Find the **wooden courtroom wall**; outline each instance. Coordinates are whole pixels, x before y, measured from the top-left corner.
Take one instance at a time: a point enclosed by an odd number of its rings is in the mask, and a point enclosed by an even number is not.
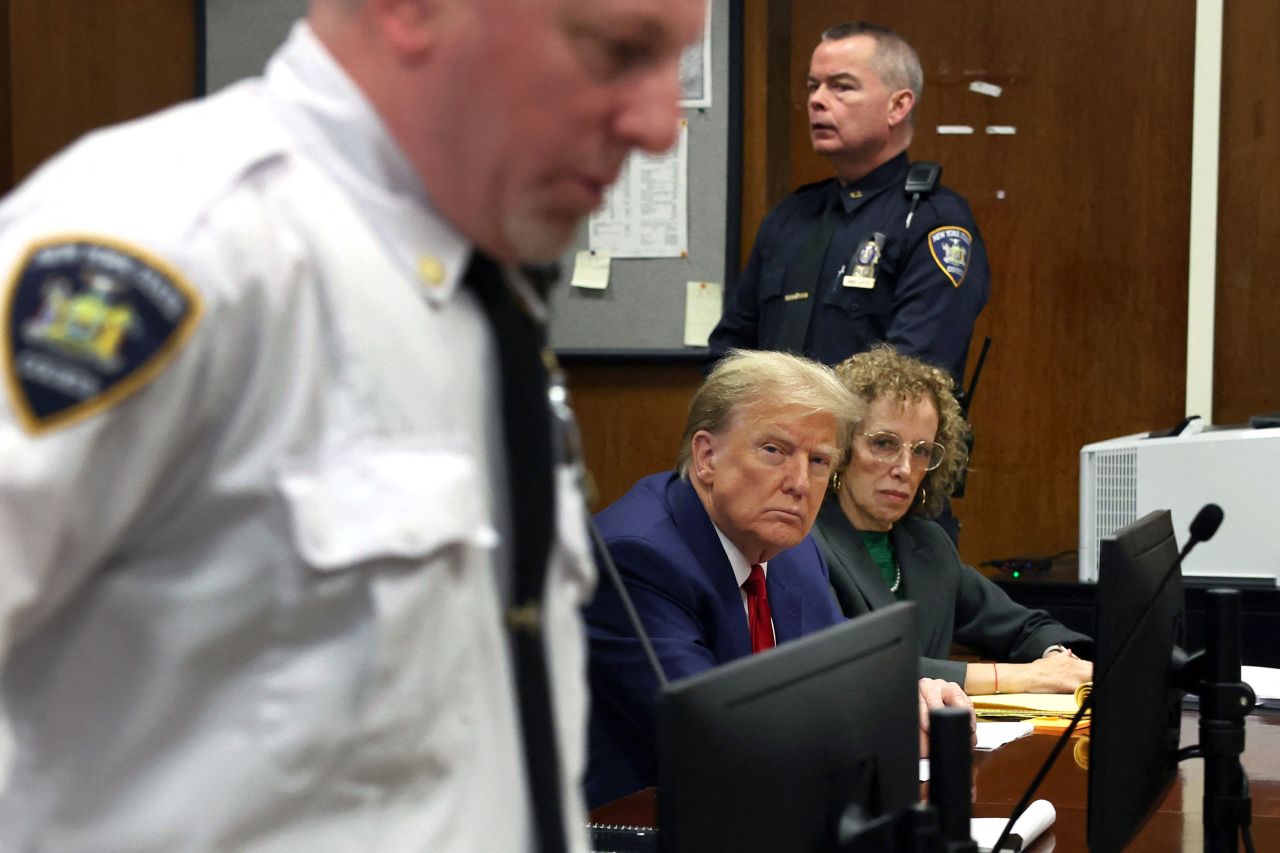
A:
[[[139,116],[192,96],[195,90],[195,0],[0,0],[0,61],[5,71],[0,80],[0,119],[4,141],[0,146],[0,192],[21,180],[42,161],[90,129]]]

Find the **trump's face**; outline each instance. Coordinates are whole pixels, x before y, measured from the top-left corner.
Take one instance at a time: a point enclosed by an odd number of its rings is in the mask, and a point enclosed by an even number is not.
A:
[[[762,402],[741,407],[731,418],[727,427],[717,432],[700,431],[692,437],[691,479],[712,521],[752,564],[763,562],[799,542],[809,533],[818,512],[839,446],[836,419],[830,414],[772,402]]]

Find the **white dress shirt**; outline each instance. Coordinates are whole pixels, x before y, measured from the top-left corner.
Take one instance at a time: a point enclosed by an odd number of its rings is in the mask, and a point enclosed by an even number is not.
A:
[[[744,614],[749,622],[750,614],[744,585],[750,576],[752,564],[750,564],[742,553],[713,522],[713,527],[721,543],[735,576],[744,610]],[[768,562],[766,561],[760,564],[764,575],[767,582]],[[774,630],[776,640],[776,627]]]

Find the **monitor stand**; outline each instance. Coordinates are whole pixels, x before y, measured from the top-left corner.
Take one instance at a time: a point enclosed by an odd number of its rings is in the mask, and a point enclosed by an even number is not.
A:
[[[1246,850],[1253,850],[1250,834],[1251,806],[1247,777],[1239,759],[1245,748],[1244,718],[1252,711],[1255,699],[1253,689],[1241,680],[1240,643],[1240,592],[1232,589],[1214,589],[1207,592],[1206,646],[1204,651],[1175,662],[1175,676],[1179,684],[1200,697],[1199,746],[1182,752],[1181,757],[1204,757],[1203,828],[1205,853],[1226,853],[1238,850],[1238,841],[1243,835]]]
[[[972,758],[970,716],[966,708],[942,708],[931,711],[929,742],[931,761],[928,803],[920,803],[899,812],[869,819],[865,807],[865,788],[858,792],[863,795],[850,798],[837,817],[835,851],[881,850],[896,853],[977,853],[977,846],[970,834],[970,801],[972,781]]]

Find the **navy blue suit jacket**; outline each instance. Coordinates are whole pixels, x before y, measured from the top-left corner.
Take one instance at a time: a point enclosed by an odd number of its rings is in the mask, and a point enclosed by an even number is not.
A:
[[[672,472],[642,478],[628,493],[597,516],[604,540],[619,569],[669,681],[690,676],[751,653],[749,630],[736,578],[713,525],[692,485]],[[656,783],[656,727],[657,683],[610,580],[601,577],[596,597],[585,612],[590,644],[589,673],[592,700],[587,788],[588,805],[594,807]],[[781,643],[845,621],[829,585],[828,570],[813,539],[808,538],[768,561],[767,588],[777,642]]]

